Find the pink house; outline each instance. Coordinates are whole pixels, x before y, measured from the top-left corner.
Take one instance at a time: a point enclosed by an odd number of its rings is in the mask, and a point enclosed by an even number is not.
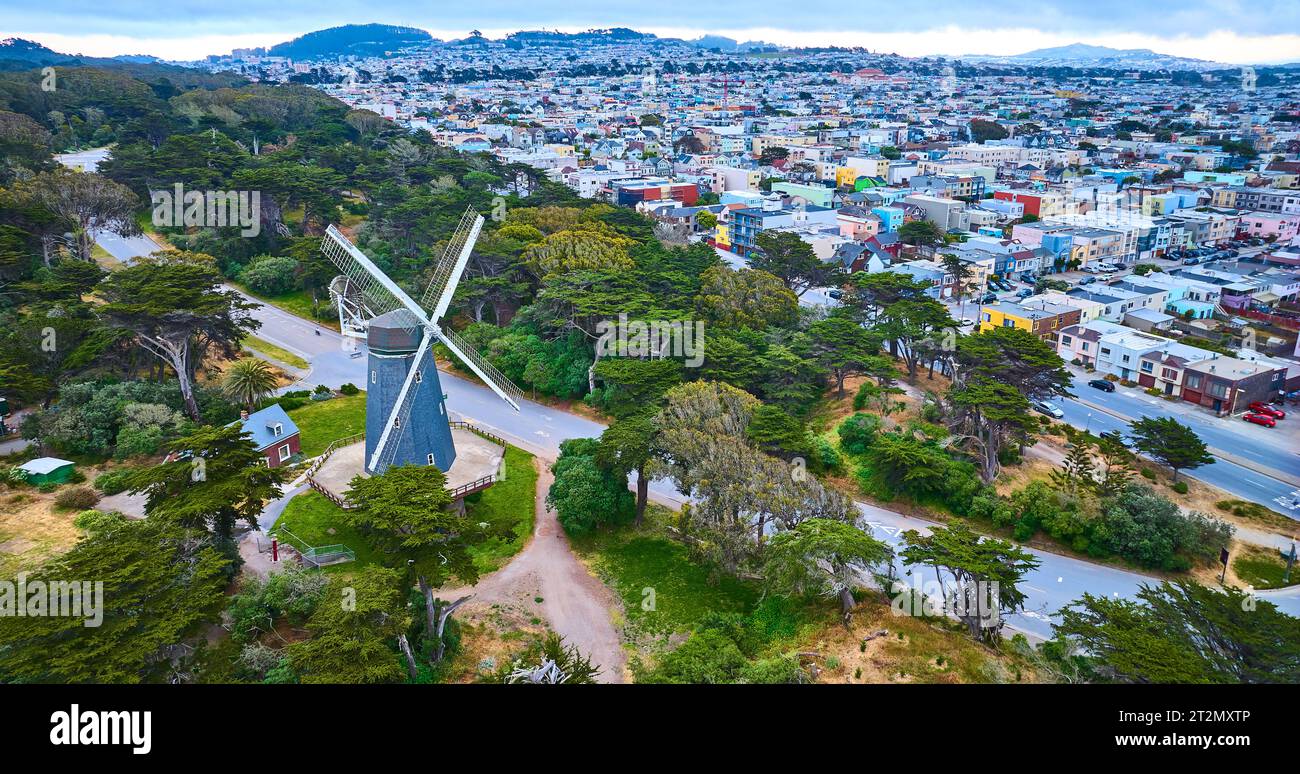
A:
[[[1262,212],[1245,212],[1240,215],[1239,233],[1253,237],[1264,238],[1274,237],[1277,241],[1288,241],[1300,233],[1300,215]]]
[[[879,233],[882,225],[881,217],[864,207],[854,206],[847,206],[840,209],[836,215],[840,236],[857,241],[862,241]]]

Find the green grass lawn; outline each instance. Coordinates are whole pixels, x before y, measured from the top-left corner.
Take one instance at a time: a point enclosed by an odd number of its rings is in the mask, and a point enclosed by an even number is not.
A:
[[[362,393],[354,396],[338,396],[326,401],[313,402],[289,412],[300,433],[303,456],[311,457],[321,454],[333,441],[364,432],[366,396]]]
[[[665,509],[651,505],[644,528],[622,527],[575,539],[572,545],[589,561],[596,572],[622,599],[629,624],[649,634],[662,635],[690,631],[710,612],[749,613],[760,595],[755,585],[720,572],[691,557],[686,546],[662,536],[660,527],[654,526],[666,516]],[[653,589],[653,610],[644,609],[650,596],[645,589]]]
[[[241,340],[241,345],[255,354],[261,354],[300,369],[306,369],[311,366],[305,359],[263,339],[250,335]]]
[[[1241,580],[1249,584],[1258,590],[1275,589],[1300,583],[1300,561],[1292,570],[1290,580],[1287,584],[1283,580],[1286,568],[1286,562],[1275,549],[1250,546],[1241,551],[1233,562],[1233,570]]]
[[[533,465],[533,455],[508,445],[505,457],[506,477],[483,492],[466,499],[467,515],[473,523],[486,523],[489,536],[486,540],[471,547],[470,552],[480,573],[485,574],[497,569],[521,550],[533,529],[535,514],[535,493],[537,472]]]
[[[342,543],[355,552],[357,561],[325,567],[326,571],[349,571],[361,566],[378,563],[378,555],[361,534],[343,523],[341,509],[317,491],[311,490],[292,498],[272,529],[288,529],[299,540],[295,541],[290,535],[281,534],[281,539],[300,548],[306,548],[301,543],[316,547]]]
[[[338,322],[327,294],[314,300],[310,290],[299,290],[276,296],[271,296],[255,292],[244,285],[232,281],[231,284],[250,296],[297,316],[329,328],[338,329]],[[314,312],[315,309],[324,310],[324,315],[318,317]]]

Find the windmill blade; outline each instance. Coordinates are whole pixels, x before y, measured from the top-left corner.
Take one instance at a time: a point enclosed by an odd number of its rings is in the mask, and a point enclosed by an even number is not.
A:
[[[327,229],[325,237],[322,241],[322,252],[354,284],[354,291],[364,298],[367,309],[376,316],[405,307],[423,323],[428,322],[423,309],[335,227],[332,223]]]
[[[428,367],[437,367],[431,363],[427,363],[431,349],[432,337],[426,329],[413,361],[414,365],[409,371],[378,441],[368,466],[371,471],[378,471],[380,463],[391,462],[396,452],[398,442],[407,429],[409,416],[416,392],[415,385],[416,375]]]
[[[423,308],[430,310],[429,319],[436,321],[445,314],[484,223],[484,218],[471,208],[467,208],[447,245],[430,282],[421,298],[421,304]]]
[[[465,364],[500,397],[516,411],[521,411],[517,401],[523,398],[522,390],[514,384],[480,354],[457,336],[454,332],[441,328],[435,324],[433,328],[434,333],[451,352]]]

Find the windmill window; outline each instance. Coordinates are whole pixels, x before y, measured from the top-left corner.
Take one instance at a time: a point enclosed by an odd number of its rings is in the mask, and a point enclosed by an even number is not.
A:
[[[422,382],[422,374],[420,369],[416,369],[414,376],[414,382],[418,384]]]
[[[400,418],[395,418],[394,421],[394,428],[399,430],[401,426],[401,422]]]
[[[370,379],[372,384],[377,383],[377,370],[372,370],[370,375],[371,379]]]
[[[441,403],[439,405],[440,415],[445,415],[445,405]]]
[[[427,465],[434,465],[435,463],[434,459],[434,455],[431,453],[427,455]]]

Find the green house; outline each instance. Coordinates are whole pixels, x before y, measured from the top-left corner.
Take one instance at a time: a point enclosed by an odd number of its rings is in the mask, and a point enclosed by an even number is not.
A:
[[[27,462],[17,467],[25,473],[28,483],[38,486],[44,484],[61,484],[67,482],[75,469],[75,462],[55,458],[43,457]]]

